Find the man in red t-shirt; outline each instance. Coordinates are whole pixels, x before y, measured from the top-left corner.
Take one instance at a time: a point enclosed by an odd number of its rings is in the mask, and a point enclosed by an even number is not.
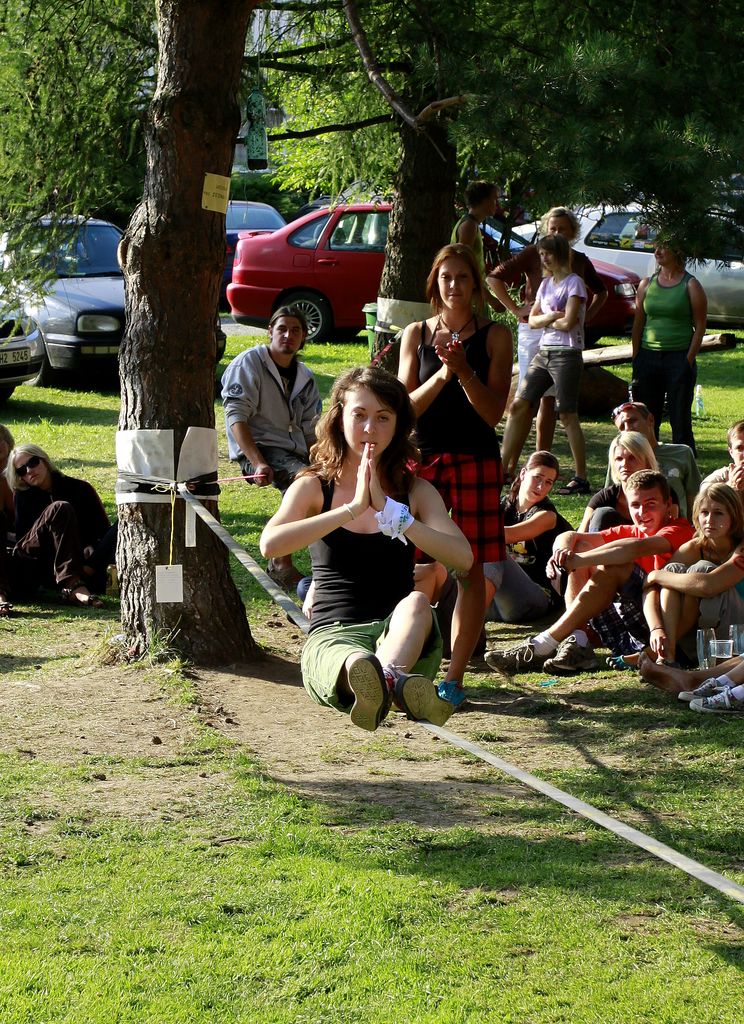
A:
[[[485,660],[493,668],[510,673],[540,669],[561,674],[571,674],[596,668],[598,663],[583,626],[588,622],[613,654],[629,654],[644,648],[650,638],[643,610],[643,585],[648,573],[665,565],[675,551],[694,534],[688,520],[673,517],[668,481],[661,473],[645,470],[632,475],[624,485],[632,525],[619,526],[594,534],[571,532],[557,538],[553,558],[556,567],[570,572],[566,598],[566,611],[549,629],[508,650],[488,652]]]

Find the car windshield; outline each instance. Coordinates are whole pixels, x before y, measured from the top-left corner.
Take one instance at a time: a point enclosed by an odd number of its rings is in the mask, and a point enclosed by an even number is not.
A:
[[[117,259],[117,249],[122,236],[121,232],[112,225],[88,223],[79,228],[54,249],[46,250],[39,246],[40,258],[44,264],[54,271],[58,277],[82,277],[122,275]]]
[[[628,211],[606,213],[585,238],[586,244],[599,248],[635,250],[653,252],[655,245],[656,230],[646,222],[641,213]]]
[[[285,220],[277,211],[270,207],[229,204],[226,220],[226,229],[230,231],[253,230],[274,230],[285,225]]]

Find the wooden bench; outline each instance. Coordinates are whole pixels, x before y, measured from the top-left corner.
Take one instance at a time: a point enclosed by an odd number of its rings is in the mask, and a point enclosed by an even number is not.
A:
[[[581,417],[602,419],[613,408],[628,398],[628,383],[602,367],[631,362],[631,344],[609,346],[584,351],[583,356],[584,367],[582,375],[579,403],[579,412]],[[734,349],[738,338],[732,333],[705,335],[700,352],[712,352]],[[510,405],[517,387],[518,377],[518,368],[515,362],[513,369],[512,381],[508,405]]]
[[[624,345],[600,347],[584,351],[583,360],[585,366],[615,365],[630,362],[632,358],[631,354],[632,348],[631,344]],[[701,352],[708,352],[734,349],[738,340],[735,335],[729,332],[716,334],[705,335],[701,347]]]

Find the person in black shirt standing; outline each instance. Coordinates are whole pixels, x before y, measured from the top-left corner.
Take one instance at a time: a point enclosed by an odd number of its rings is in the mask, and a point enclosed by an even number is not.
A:
[[[409,392],[417,418],[417,440],[423,456],[419,475],[434,485],[473,548],[474,562],[469,572],[458,579],[458,595],[453,617],[451,662],[439,690],[457,704],[464,700],[463,676],[482,629],[485,584],[482,565],[487,562],[504,560],[505,551],[500,499],[503,476],[496,427],[504,412],[511,382],[512,338],[507,328],[480,317],[475,311],[483,306],[485,286],[472,250],[464,245],[447,245],[436,255],[427,283],[427,295],[435,315],[420,324],[409,324],[402,337],[399,377]]]
[[[509,494],[501,500],[507,549],[507,559],[485,563],[485,621],[516,623],[526,623],[534,621],[562,603],[557,587],[546,575],[546,567],[552,556],[553,542],[558,535],[574,528],[557,510],[548,497],[559,474],[559,463],[555,456],[547,452],[537,452],[532,454],[511,487]],[[440,563],[416,565],[416,585],[435,606],[446,653],[449,648],[455,583]]]

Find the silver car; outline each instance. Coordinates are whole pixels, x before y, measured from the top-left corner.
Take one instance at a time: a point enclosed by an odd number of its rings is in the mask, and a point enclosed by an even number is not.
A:
[[[38,376],[44,357],[44,344],[37,324],[28,318],[19,316],[11,311],[0,311],[0,405],[5,404],[18,385],[32,381]]]
[[[123,233],[114,225],[102,220],[70,220],[68,233],[54,249],[48,249],[43,237],[45,231],[50,229],[49,218],[39,221],[39,236],[35,245],[39,259],[50,272],[41,296],[37,295],[21,281],[15,283],[19,293],[25,296],[24,315],[36,323],[41,332],[43,351],[42,361],[35,382],[39,384],[51,383],[56,370],[116,369],[120,344],[124,330],[124,293],[123,276],[117,260],[117,249]],[[12,271],[14,255],[6,236],[0,245],[4,265]]]
[[[580,233],[574,247],[587,255],[635,272],[642,277],[651,276],[656,268],[653,253],[655,245],[655,230],[645,222],[640,206],[630,204],[624,208],[589,208],[576,211],[580,221]],[[723,324],[744,324],[744,253],[725,253],[720,260],[689,261],[687,268],[699,281],[706,293],[708,304],[708,322]]]

